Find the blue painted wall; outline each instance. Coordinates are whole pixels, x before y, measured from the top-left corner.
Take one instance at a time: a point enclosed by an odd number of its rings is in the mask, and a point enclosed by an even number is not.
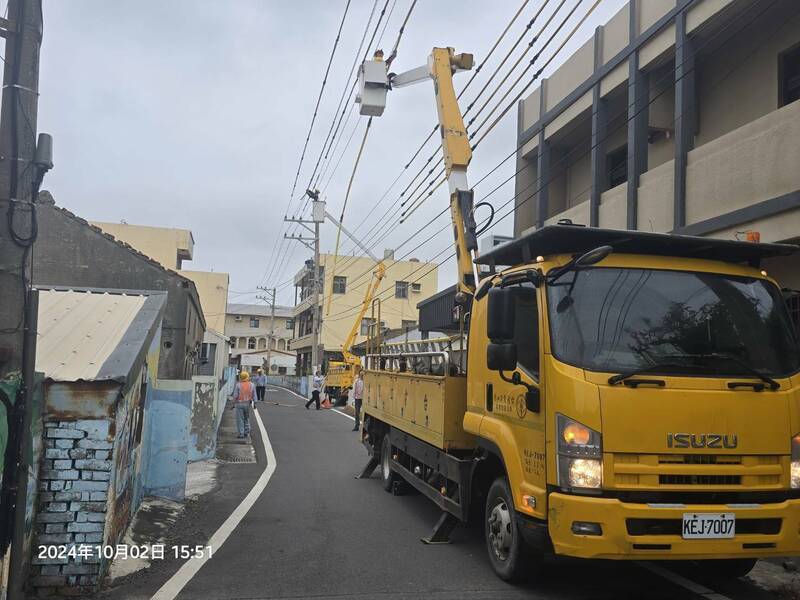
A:
[[[309,386],[309,377],[289,375],[272,375],[267,377],[268,384],[290,389],[304,397],[310,397]]]
[[[181,502],[185,495],[186,472],[189,455],[192,396],[191,381],[158,380],[148,397],[145,424],[145,438],[143,446],[143,471],[144,475],[143,494],[162,497]]]

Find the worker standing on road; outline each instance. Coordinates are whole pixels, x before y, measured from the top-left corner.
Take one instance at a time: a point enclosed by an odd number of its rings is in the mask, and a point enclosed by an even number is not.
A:
[[[308,409],[311,403],[315,403],[316,410],[320,410],[320,396],[322,389],[324,385],[324,378],[319,371],[316,371],[313,378],[312,385],[312,396],[305,405],[305,408]]]
[[[360,424],[360,416],[362,405],[363,391],[364,387],[363,374],[363,370],[360,370],[354,383],[353,388],[355,423],[353,431],[358,431]]]
[[[254,379],[254,382],[256,387],[257,401],[264,401],[266,388],[267,378],[262,369],[258,369],[258,373]]]
[[[249,380],[249,373],[246,371],[242,371],[239,376],[240,380],[235,386],[233,396],[234,409],[236,413],[237,432],[239,438],[244,438],[250,434],[249,410],[251,405],[255,402],[256,398],[255,386]]]

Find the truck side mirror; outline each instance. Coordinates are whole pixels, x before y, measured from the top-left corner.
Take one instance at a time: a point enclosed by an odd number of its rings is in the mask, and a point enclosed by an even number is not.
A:
[[[487,346],[487,366],[489,370],[498,371],[514,371],[517,366],[517,348],[515,343],[489,343]]]
[[[488,291],[487,324],[487,337],[493,342],[507,342],[514,339],[515,319],[515,305],[513,292],[513,288],[493,288]]]

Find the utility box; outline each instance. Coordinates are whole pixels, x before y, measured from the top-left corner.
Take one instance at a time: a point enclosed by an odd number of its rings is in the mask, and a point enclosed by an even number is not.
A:
[[[325,219],[325,213],[326,205],[325,201],[313,201],[312,206],[312,220],[316,223],[323,223]]]
[[[364,116],[382,116],[386,105],[386,97],[389,86],[387,67],[386,63],[381,59],[365,60],[359,70],[359,90],[356,100],[360,105],[360,114]]]

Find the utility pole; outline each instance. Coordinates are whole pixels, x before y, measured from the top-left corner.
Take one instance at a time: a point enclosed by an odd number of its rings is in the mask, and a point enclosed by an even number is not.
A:
[[[257,298],[270,303],[271,307],[270,326],[270,330],[268,338],[267,351],[267,359],[266,363],[267,371],[267,375],[269,375],[271,371],[271,354],[272,344],[274,337],[274,322],[275,312],[276,292],[276,288],[274,287],[270,290],[264,287],[259,287],[257,288],[271,295],[271,299],[265,296],[258,296]]]
[[[320,224],[324,222],[325,216],[325,201],[319,201],[319,190],[307,190],[307,194],[312,200],[312,219],[310,220],[284,217],[284,221],[296,223],[311,233],[313,237],[304,236],[295,234],[291,235],[283,234],[286,239],[298,241],[314,252],[312,284],[312,359],[312,374],[320,367],[319,354],[319,338],[322,322],[322,314],[320,298],[320,292],[322,285],[320,267]],[[313,224],[313,229],[309,226]]]
[[[8,0],[8,19],[0,19],[0,37],[6,38],[0,120],[0,223],[0,307],[0,378],[8,392],[0,392],[8,424],[8,436],[0,495],[0,593],[12,599],[22,598],[25,571],[24,524],[27,495],[29,454],[26,450],[29,442],[36,337],[37,295],[31,288],[31,254],[37,231],[35,202],[43,176],[52,165],[52,146],[50,136],[42,135],[37,148],[39,61],[43,30],[41,4],[40,0]]]
[[[42,37],[42,18],[39,2],[35,0],[9,0],[8,7],[9,20],[0,19],[0,36],[6,37],[2,98],[2,110],[0,114],[0,216],[3,224],[0,228],[0,272],[2,279],[0,286],[0,304],[3,308],[0,318],[0,379],[21,371],[24,330],[24,309],[30,281],[30,251],[36,234],[34,196],[38,174],[33,165],[36,153],[36,132],[38,101],[39,55]]]

